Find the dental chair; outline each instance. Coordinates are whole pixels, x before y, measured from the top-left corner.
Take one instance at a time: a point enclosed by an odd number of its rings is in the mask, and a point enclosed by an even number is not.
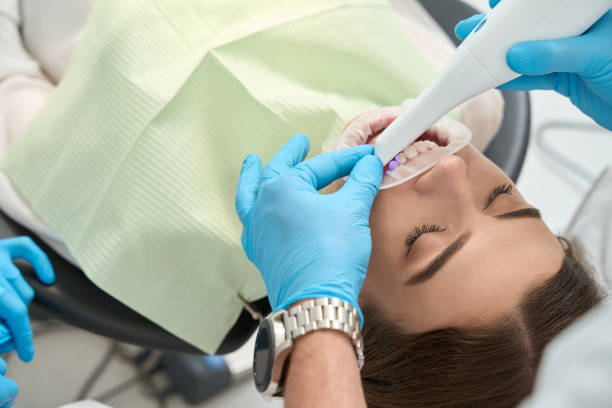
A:
[[[0,239],[24,235],[30,236],[49,256],[56,274],[56,283],[52,286],[48,287],[40,283],[27,263],[18,263],[19,267],[29,283],[34,288],[36,295],[30,309],[34,317],[53,318],[117,341],[131,343],[146,348],[170,351],[202,353],[195,348],[145,318],[113,298],[95,286],[82,271],[69,263],[47,246],[32,233],[13,222],[5,215],[0,213]],[[524,160],[529,140],[530,124],[530,105],[528,93],[504,93],[505,105],[505,115],[501,130],[491,143],[485,154],[502,168],[514,181],[518,179]],[[475,14],[476,10],[459,0],[420,0],[421,3],[453,40],[458,43],[454,35],[454,26],[459,20]],[[258,321],[251,317],[251,313],[244,309],[239,318],[218,349],[217,354],[225,354],[236,350],[246,342],[258,326]],[[266,298],[253,303],[254,310],[264,315],[271,311]]]

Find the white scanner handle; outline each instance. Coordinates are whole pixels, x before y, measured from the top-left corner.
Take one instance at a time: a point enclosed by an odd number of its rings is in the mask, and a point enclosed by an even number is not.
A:
[[[456,51],[448,65],[435,82],[419,95],[411,109],[402,113],[376,140],[375,153],[385,165],[390,162],[398,153],[413,142],[434,123],[450,111],[469,99],[518,77],[507,65],[507,53],[512,46],[525,41],[550,40],[575,37],[583,34],[612,7],[612,0],[502,0],[480,24]]]

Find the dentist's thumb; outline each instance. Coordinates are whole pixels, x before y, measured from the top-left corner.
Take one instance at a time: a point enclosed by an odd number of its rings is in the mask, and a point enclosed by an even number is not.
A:
[[[379,191],[383,176],[383,166],[381,161],[376,156],[368,155],[360,160],[354,167],[351,172],[346,183],[338,193],[346,197],[353,202],[357,202],[365,207],[369,213],[375,198]]]

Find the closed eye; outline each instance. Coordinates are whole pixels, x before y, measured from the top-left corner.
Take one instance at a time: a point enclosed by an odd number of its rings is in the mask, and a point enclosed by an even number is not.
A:
[[[408,255],[416,241],[423,235],[428,233],[441,232],[445,231],[447,229],[438,225],[432,224],[426,224],[416,228],[406,236],[405,243],[407,247],[407,251],[406,255]]]
[[[407,249],[406,255],[408,256],[413,246],[419,238],[425,234],[429,233],[442,232],[446,231],[446,228],[433,224],[426,224],[416,228],[407,235],[405,241]],[[513,190],[513,186],[510,184],[499,184],[489,194],[486,201],[486,204],[483,210],[485,210],[490,207],[496,198],[504,194],[510,194]]]
[[[486,204],[483,210],[485,210],[491,206],[495,199],[501,195],[506,194],[510,194],[513,190],[513,186],[510,184],[502,184],[497,186],[489,193]]]

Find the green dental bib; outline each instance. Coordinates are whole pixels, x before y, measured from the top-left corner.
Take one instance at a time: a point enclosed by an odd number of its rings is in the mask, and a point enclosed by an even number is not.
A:
[[[311,139],[311,154],[318,154],[323,141],[340,133],[346,122],[361,113],[381,106],[398,105],[406,98],[416,96],[433,77],[433,69],[415,49],[386,0],[129,0],[98,1],[68,72],[52,96],[5,157],[2,164],[15,186],[65,243],[88,277],[99,287],[164,328],[206,352],[214,352],[243,309],[236,293],[251,301],[265,296],[265,288],[255,267],[247,260],[240,245],[241,226],[234,209],[234,195],[242,159],[252,151],[267,161],[295,132],[303,132]]]

